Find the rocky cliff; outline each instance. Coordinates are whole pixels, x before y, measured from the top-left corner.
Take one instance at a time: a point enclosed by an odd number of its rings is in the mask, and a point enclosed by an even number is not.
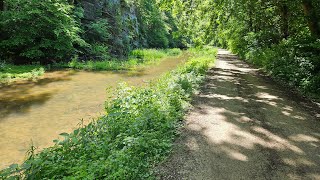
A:
[[[107,30],[110,35],[107,42],[109,46],[110,53],[114,55],[122,56],[127,54],[131,49],[136,48],[141,46],[143,41],[139,34],[139,23],[137,17],[137,13],[136,8],[133,3],[123,0],[82,0],[77,4],[82,7],[84,11],[84,16],[81,23],[85,26],[95,21],[103,19],[107,20],[109,27]]]

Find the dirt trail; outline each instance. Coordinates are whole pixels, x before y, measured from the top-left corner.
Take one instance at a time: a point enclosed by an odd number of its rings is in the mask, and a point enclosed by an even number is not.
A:
[[[250,67],[225,50],[219,50],[216,67],[210,70],[200,93],[193,102],[194,108],[186,118],[186,124],[180,137],[175,144],[171,157],[158,168],[159,179],[199,179],[203,180],[214,179],[220,180],[229,179],[277,179],[281,180],[290,179],[320,179],[320,107],[288,92],[286,88],[280,87],[266,77],[259,75],[257,70]]]

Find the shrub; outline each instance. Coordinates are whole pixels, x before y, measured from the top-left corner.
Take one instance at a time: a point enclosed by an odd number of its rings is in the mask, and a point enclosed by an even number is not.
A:
[[[108,40],[110,35],[109,32],[109,28],[110,28],[108,23],[106,19],[99,19],[95,21],[90,23],[86,29],[85,38],[88,41],[86,42],[92,43],[101,42],[101,43],[109,41]]]
[[[90,57],[91,57],[97,60],[109,60],[110,58],[110,56],[109,51],[107,46],[103,44],[99,44],[95,43],[90,45],[90,52],[89,50]]]

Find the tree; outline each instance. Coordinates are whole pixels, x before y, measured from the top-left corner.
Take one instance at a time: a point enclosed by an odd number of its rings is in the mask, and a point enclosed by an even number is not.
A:
[[[11,59],[15,64],[25,63],[33,61],[41,61],[46,63],[52,60],[62,60],[72,55],[75,51],[75,45],[84,45],[85,43],[78,34],[80,30],[72,14],[72,6],[70,6],[66,0],[53,0],[49,1],[29,0],[11,0],[6,2],[7,10],[2,12],[0,19],[0,26],[5,28],[1,28],[0,54],[3,59]]]
[[[318,37],[320,37],[320,25],[319,14],[317,14],[316,10],[313,4],[312,0],[302,0],[302,5],[308,24],[309,28],[313,36]]]
[[[159,6],[156,2],[156,0],[140,0],[136,2],[138,14],[138,20],[140,25],[141,37],[145,42],[146,47],[157,48],[167,48],[169,44],[168,35],[168,30],[166,26],[166,24],[164,20],[164,14],[160,11],[160,7]]]
[[[4,0],[0,0],[0,11],[4,11]]]

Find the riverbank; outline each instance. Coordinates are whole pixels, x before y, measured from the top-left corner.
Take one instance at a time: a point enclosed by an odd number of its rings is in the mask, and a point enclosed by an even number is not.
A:
[[[155,63],[159,63],[162,59],[170,57],[176,57],[182,54],[182,50],[175,48],[173,49],[141,49],[133,50],[130,54],[127,59],[110,59],[102,61],[95,61],[91,60],[85,61],[79,60],[78,57],[74,57],[71,61],[67,62],[63,62],[50,64],[45,66],[39,64],[23,65],[15,65],[9,64],[3,63],[5,62],[0,63],[0,84],[8,84],[19,81],[24,80],[36,80],[43,76],[46,71],[54,69],[57,70],[70,69],[90,71],[110,71],[131,70],[142,66],[146,66],[151,65]]]
[[[143,67],[135,68],[134,70],[110,71],[95,71],[69,70],[49,71],[35,81],[21,81],[0,87],[0,170],[13,163],[20,163],[24,160],[26,151],[29,149],[32,141],[34,146],[38,147],[37,152],[45,148],[53,145],[52,140],[57,138],[60,133],[65,132],[71,132],[83,120],[85,124],[98,117],[104,114],[104,102],[112,93],[120,82],[125,82],[132,86],[146,86],[148,82],[158,78],[163,74],[171,70],[184,63],[189,54],[183,53],[181,56],[165,58],[157,63]],[[108,87],[108,92],[105,91]]]
[[[37,64],[29,65],[22,65],[18,66],[10,64],[7,64],[3,62],[1,63],[0,64],[0,85],[3,84],[7,84],[11,82],[21,80],[25,80],[29,79],[30,80],[35,79],[41,76],[45,73],[45,67]]]
[[[106,107],[107,115],[104,116],[86,126],[76,130],[70,134],[63,132],[64,140],[57,141],[56,145],[43,151],[38,154],[31,154],[26,162],[22,166],[15,165],[7,170],[2,172],[2,177],[10,176],[14,172],[18,172],[27,177],[34,178],[47,178],[60,179],[65,177],[82,178],[107,178],[138,179],[152,177],[151,170],[154,164],[162,160],[170,151],[172,143],[176,133],[176,128],[183,116],[185,110],[192,94],[197,88],[210,64],[215,58],[216,51],[211,49],[204,51],[190,51],[194,55],[185,65],[155,81],[149,86],[141,88],[135,88],[123,86],[118,89],[116,98],[107,103]]]

